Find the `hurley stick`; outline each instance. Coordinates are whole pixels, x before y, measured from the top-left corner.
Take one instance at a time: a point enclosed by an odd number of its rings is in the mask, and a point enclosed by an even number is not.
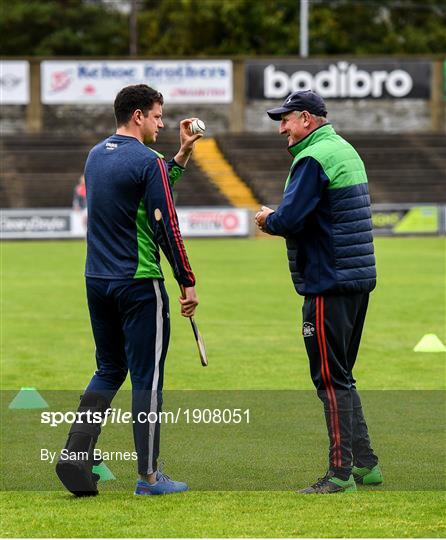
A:
[[[166,252],[165,253],[167,259],[173,270],[174,276],[177,281],[183,298],[185,298],[185,293],[184,286],[180,283],[179,278],[180,278],[178,266],[175,259],[172,246],[165,225],[161,210],[157,208],[154,212],[155,221],[159,224],[164,243]],[[204,342],[192,315],[189,318],[197,345],[202,366],[207,367],[208,363]]]

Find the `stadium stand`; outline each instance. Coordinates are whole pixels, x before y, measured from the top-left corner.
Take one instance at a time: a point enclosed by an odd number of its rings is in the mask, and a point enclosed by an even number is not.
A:
[[[365,162],[369,178],[371,198],[374,203],[446,203],[446,135],[410,134],[379,134],[341,134],[353,144]],[[284,183],[292,158],[286,154],[286,139],[276,134],[245,134],[236,135],[223,134],[215,138],[221,150],[235,170],[246,182],[252,190],[257,199],[268,205],[277,205],[282,198]]]
[[[0,140],[2,163],[0,174],[0,208],[71,207],[73,190],[82,171],[89,148],[97,142],[100,137],[66,137],[42,135],[3,136]],[[343,134],[356,148],[365,162],[369,178],[371,195],[373,203],[446,203],[446,135],[413,134],[376,134]],[[216,137],[218,146],[231,166],[250,188],[257,200],[268,205],[278,204],[282,198],[283,186],[291,159],[285,151],[286,139],[275,134],[222,134]],[[176,189],[176,201],[179,206],[224,206],[232,204],[195,162],[191,161],[188,166],[187,177],[179,182]],[[176,133],[165,131],[155,148],[169,158],[174,155],[178,147],[178,137]]]
[[[101,137],[68,137],[43,135],[23,135],[5,136],[0,139],[0,147],[2,158],[2,166],[0,172],[0,208],[26,208],[71,207],[74,188],[83,169],[89,150]],[[230,204],[226,198],[192,160],[188,165],[187,178],[178,182],[175,191],[176,203],[182,206],[224,206]],[[167,132],[163,134],[155,148],[169,159],[178,150],[178,135]]]
[[[232,206],[244,208],[258,209],[260,203],[255,198],[252,191],[244,181],[236,173],[224,156],[213,138],[207,138],[197,143],[193,155],[194,160],[207,175],[208,177],[228,199]]]

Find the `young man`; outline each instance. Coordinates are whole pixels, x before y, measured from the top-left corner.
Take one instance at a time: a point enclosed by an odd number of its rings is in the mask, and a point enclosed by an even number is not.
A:
[[[85,167],[88,213],[86,276],[87,297],[96,350],[97,369],[81,398],[79,412],[85,415],[72,425],[66,445],[67,454],[86,459],[60,459],[56,468],[57,474],[66,488],[78,496],[97,494],[97,475],[92,473],[94,447],[100,432],[100,423],[88,420],[88,415],[103,418],[129,370],[132,382],[132,404],[134,440],[138,458],[138,472],[140,476],[135,495],[153,495],[186,491],[186,483],[173,481],[157,469],[159,447],[159,423],[138,422],[139,414],[159,413],[161,409],[164,365],[169,341],[169,304],[160,264],[159,246],[162,241],[154,216],[155,208],[161,209],[185,292],[185,298],[180,300],[182,316],[191,317],[199,303],[195,290],[195,279],[184,247],[172,198],[171,184],[181,176],[200,134],[192,135],[188,129],[192,119],[183,120],[180,124],[180,148],[174,159],[166,163],[159,154],[144,145],[156,142],[159,132],[163,127],[162,114],[163,96],[144,84],[122,88],[114,102],[117,130],[115,134],[101,142],[90,151]]]
[[[267,111],[271,119],[280,122],[280,134],[287,136],[288,150],[294,158],[286,182],[283,200],[275,212],[264,206],[256,215],[255,220],[260,229],[269,234],[283,236],[286,240],[290,271],[296,291],[304,296],[302,333],[310,363],[311,376],[319,397],[323,401],[330,443],[328,473],[301,493],[337,493],[357,490],[355,481],[366,484],[377,484],[383,481],[377,457],[372,450],[360,400],[352,373],[360,343],[370,292],[375,288],[376,280],[370,201],[366,174],[363,163],[354,148],[338,135],[326,119],[327,112],[323,99],[312,91],[299,91],[289,95],[281,107]]]

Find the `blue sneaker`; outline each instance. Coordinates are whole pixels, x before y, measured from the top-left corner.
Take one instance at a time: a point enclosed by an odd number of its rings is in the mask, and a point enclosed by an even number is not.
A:
[[[138,480],[134,494],[137,495],[161,495],[177,493],[187,491],[188,487],[186,483],[172,480],[171,478],[158,470],[156,476],[157,480],[154,485],[142,480]]]

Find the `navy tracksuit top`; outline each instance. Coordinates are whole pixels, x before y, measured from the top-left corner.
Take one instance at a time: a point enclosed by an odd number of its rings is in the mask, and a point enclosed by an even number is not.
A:
[[[181,175],[182,169],[173,160],[167,164],[160,154],[147,147],[134,137],[115,134],[96,145],[89,153],[85,168],[88,216],[86,277],[110,279],[146,278],[153,279],[163,279],[160,264],[159,246],[164,247],[154,215],[156,207],[161,210],[177,264],[182,285],[189,287],[195,285],[195,278],[190,266],[184,246],[172,197],[171,184]]]

